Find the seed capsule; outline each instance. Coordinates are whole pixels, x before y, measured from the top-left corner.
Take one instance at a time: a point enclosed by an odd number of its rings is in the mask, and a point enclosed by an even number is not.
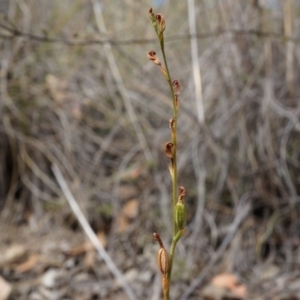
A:
[[[162,274],[165,275],[168,273],[169,267],[169,256],[167,250],[164,248],[160,248],[157,255],[157,260],[158,266]]]
[[[185,204],[181,201],[180,201],[176,204],[175,209],[175,221],[177,226],[179,230],[183,230],[185,226],[186,220],[186,208]]]

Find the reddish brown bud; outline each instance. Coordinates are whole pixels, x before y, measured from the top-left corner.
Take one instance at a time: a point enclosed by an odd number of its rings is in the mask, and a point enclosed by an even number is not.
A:
[[[180,84],[178,80],[173,80],[172,84],[174,89],[174,92],[175,96],[179,96],[180,94]]]
[[[175,118],[171,118],[169,121],[169,125],[170,129],[172,129],[173,131],[175,124]]]
[[[148,53],[148,56],[149,60],[154,60],[152,59],[156,57],[156,52],[154,50],[150,50]]]
[[[174,155],[174,144],[170,142],[166,143],[164,146],[164,150],[167,156],[167,157],[172,159]]]
[[[157,13],[156,18],[158,24],[158,28],[161,33],[165,30],[165,20],[162,14],[158,14]]]
[[[161,66],[161,63],[156,56],[156,52],[152,50],[151,49],[148,53],[148,55],[147,55],[149,60],[153,61],[155,64]]]
[[[152,25],[156,30],[157,27],[156,18],[153,12],[152,8],[150,8],[149,11],[149,17],[151,21]]]
[[[184,196],[186,195],[186,191],[184,187],[182,186],[180,186],[179,189],[179,200],[182,201]]]

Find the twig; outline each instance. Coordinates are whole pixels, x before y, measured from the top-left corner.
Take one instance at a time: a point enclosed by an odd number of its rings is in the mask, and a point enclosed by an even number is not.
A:
[[[191,52],[192,66],[194,82],[195,90],[195,97],[196,105],[197,109],[198,121],[200,124],[204,124],[205,122],[204,107],[203,102],[202,87],[202,83],[200,69],[200,64],[199,60],[197,40],[195,39],[191,39]],[[195,5],[194,0],[188,0],[188,11],[189,23],[190,35],[192,35],[196,36],[196,24],[195,9]]]
[[[20,37],[27,38],[27,40],[31,40],[39,42],[48,43],[54,43],[63,44],[67,46],[82,46],[103,45],[108,44],[112,46],[124,45],[143,44],[151,44],[157,40],[149,38],[147,39],[142,38],[122,39],[112,39],[107,37],[102,39],[90,39],[80,40],[77,38],[72,39],[60,37],[50,37],[46,35],[40,35],[29,32],[25,32],[15,27],[13,28],[9,27],[1,22],[0,27],[9,32],[9,34],[0,32],[0,37],[3,39],[12,39],[15,37]],[[175,41],[197,39],[204,39],[216,37],[224,35],[230,34],[238,36],[241,35],[245,35],[254,36],[262,38],[269,37],[275,39],[280,40],[284,42],[290,41],[296,44],[300,43],[300,38],[294,37],[287,37],[281,33],[271,32],[265,32],[258,30],[229,29],[222,29],[218,30],[204,33],[192,34],[173,35],[165,37],[165,43]]]
[[[294,78],[294,54],[293,56],[294,50],[294,46],[292,42],[288,41],[286,45],[286,82],[288,91],[291,97],[293,97],[295,93]],[[285,0],[284,3],[284,33],[286,38],[288,38],[292,37],[292,25],[293,21],[292,12],[292,0]]]
[[[53,164],[52,169],[56,179],[73,211],[84,231],[99,254],[107,265],[109,269],[112,273],[117,279],[120,283],[130,299],[133,300],[137,300],[137,299],[134,293],[127,283],[126,280],[109,255],[106,251],[94,232],[88,222],[77,203],[68,186],[60,170],[57,165]]]

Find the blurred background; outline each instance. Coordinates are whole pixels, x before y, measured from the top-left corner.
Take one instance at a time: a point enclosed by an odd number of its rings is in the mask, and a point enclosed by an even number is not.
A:
[[[167,85],[158,67],[147,59],[148,50],[155,50],[162,60],[158,42],[148,16],[149,7],[164,15],[166,21],[165,44],[171,75],[182,85],[178,126],[178,159],[179,183],[187,189],[188,222],[184,237],[178,243],[173,270],[172,299],[300,299],[299,203],[300,177],[299,69],[300,65],[300,2],[296,0],[192,0],[185,1],[151,0],[90,0],[0,0],[0,7],[0,150],[0,299],[161,299],[160,275],[156,265],[157,244],[153,241],[152,232],[159,232],[166,246],[170,246],[172,227],[170,219],[171,185],[167,160],[163,152],[163,144],[170,140],[168,121],[172,116],[172,103]],[[135,295],[130,298],[85,236],[63,193],[53,172],[52,165],[57,165],[73,195],[102,244],[121,272]],[[222,275],[225,283],[212,279]]]

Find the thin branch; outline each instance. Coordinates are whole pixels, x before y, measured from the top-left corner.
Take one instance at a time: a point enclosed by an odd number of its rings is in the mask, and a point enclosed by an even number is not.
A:
[[[81,40],[74,38],[72,39],[60,37],[54,37],[52,38],[46,35],[39,35],[22,31],[16,28],[12,28],[7,26],[6,24],[0,23],[0,27],[8,32],[8,34],[4,33],[0,33],[0,38],[7,39],[12,39],[16,37],[21,37],[26,38],[29,40],[46,43],[54,43],[63,44],[67,46],[82,46],[103,45],[108,44],[112,46],[122,45],[143,44],[150,44],[156,42],[156,39],[145,39],[141,38],[135,39],[123,39],[125,40],[105,38],[101,39],[92,39]],[[204,39],[216,37],[228,34],[239,35],[244,35],[255,36],[259,38],[263,38],[268,37],[283,41],[284,42],[290,41],[294,43],[300,43],[300,38],[292,37],[288,37],[282,34],[273,32],[263,32],[259,30],[244,30],[232,29],[224,30],[220,30],[204,33],[196,34],[174,35],[165,37],[165,43],[170,42],[183,40],[198,39]]]
[[[107,265],[112,274],[115,276],[120,283],[130,299],[133,300],[138,300],[132,290],[127,283],[126,280],[109,255],[106,251],[94,232],[88,222],[81,210],[70,190],[60,170],[57,165],[53,164],[52,169],[56,179],[64,194],[70,206],[78,220],[84,231],[99,254]]]
[[[198,120],[200,124],[204,124],[205,122],[204,107],[203,102],[202,87],[202,83],[200,70],[200,66],[197,41],[196,39],[191,39],[191,53],[192,65],[193,75],[195,90],[195,99],[196,103]],[[195,5],[194,0],[188,0],[188,11],[189,25],[190,35],[195,36],[196,36],[196,26]]]
[[[291,97],[293,97],[295,93],[294,78],[294,61],[293,63],[294,57],[293,53],[294,51],[294,46],[292,42],[288,41],[286,45],[286,82],[288,91]],[[284,33],[286,38],[290,38],[292,35],[293,20],[292,11],[292,0],[285,0],[284,3]]]

